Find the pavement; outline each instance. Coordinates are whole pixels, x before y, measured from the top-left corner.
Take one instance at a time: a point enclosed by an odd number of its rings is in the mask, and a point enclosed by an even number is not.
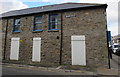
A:
[[[98,74],[105,75],[119,75],[120,77],[120,60],[119,62],[120,56],[118,56],[114,54],[112,54],[112,59],[110,59],[110,65],[111,69],[101,67],[97,69]]]
[[[114,54],[112,54],[113,59],[112,57],[111,62],[112,69],[113,68],[120,69],[120,63],[119,59],[120,61],[120,56],[118,56]]]
[[[119,75],[119,71],[115,69],[111,68],[111,69],[102,68],[98,68],[97,71],[98,74],[101,75]]]

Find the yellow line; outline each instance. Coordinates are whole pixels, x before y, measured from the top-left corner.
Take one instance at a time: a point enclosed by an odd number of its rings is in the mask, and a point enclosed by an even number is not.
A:
[[[39,67],[37,68],[25,67],[13,66],[5,66],[7,67],[11,67],[21,69],[26,69],[33,70],[37,70],[46,71],[55,72],[55,70],[47,69]],[[82,71],[75,71],[77,73]],[[67,71],[66,73],[68,73]],[[63,71],[62,70],[62,72],[63,72]]]
[[[78,72],[82,72],[80,71],[75,71]]]
[[[11,66],[5,66],[8,67],[13,67]]]
[[[16,68],[25,68],[23,67],[13,67]]]

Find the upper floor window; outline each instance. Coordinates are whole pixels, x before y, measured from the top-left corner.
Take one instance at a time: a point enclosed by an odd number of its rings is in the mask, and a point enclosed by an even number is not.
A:
[[[58,30],[58,14],[51,14],[53,15],[49,15],[49,30]]]
[[[15,20],[14,18],[14,25],[13,32],[20,32],[20,18],[16,18]]]
[[[42,16],[35,16],[34,19],[34,31],[41,31],[42,29]]]

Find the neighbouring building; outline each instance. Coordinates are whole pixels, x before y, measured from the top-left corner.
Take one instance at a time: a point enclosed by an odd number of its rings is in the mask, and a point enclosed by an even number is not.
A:
[[[119,45],[120,41],[120,34],[117,35],[112,37],[112,42],[114,43],[118,43]]]
[[[107,47],[107,38],[106,33],[107,29],[106,16],[106,11],[107,5],[105,4],[99,4],[79,3],[64,3],[62,4],[58,4],[45,6],[30,8],[19,10],[12,11],[1,14],[2,28],[2,36],[3,34],[2,41],[2,51],[3,59],[8,61],[12,60],[17,61],[23,61],[29,63],[33,62],[46,63],[56,63],[72,65],[89,65],[94,66],[98,64],[102,65],[106,65],[107,63],[108,48]]]

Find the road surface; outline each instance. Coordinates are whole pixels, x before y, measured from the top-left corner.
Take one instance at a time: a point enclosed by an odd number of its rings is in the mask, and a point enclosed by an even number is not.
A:
[[[38,77],[50,77],[48,76],[55,77],[81,77],[79,76],[84,77],[96,77],[96,75],[88,75],[84,73],[84,74],[79,73],[77,72],[78,73],[66,72],[52,71],[46,69],[46,71],[44,68],[44,70],[33,68],[27,68],[17,67],[17,68],[13,66],[5,65],[3,65],[2,68],[2,77],[35,77],[33,76]]]
[[[2,70],[2,74],[5,75],[60,75],[61,74],[62,76],[62,73],[49,71],[45,70],[41,70],[33,68],[23,68],[19,67],[15,68],[17,67],[3,65]]]
[[[87,72],[78,71],[77,73],[73,72],[71,72],[65,71],[67,72],[63,71],[62,72],[60,71],[50,70],[45,68],[45,69],[40,68],[36,68],[30,67],[31,68],[27,67],[17,66],[12,65],[12,66],[8,64],[8,65],[3,64],[2,69],[2,74],[5,75],[63,75],[63,77],[75,77],[73,76],[68,76],[71,75],[84,75],[84,77],[88,77],[87,75],[94,77],[95,77],[97,76],[93,76],[91,75],[96,75],[91,72],[89,72],[85,73]],[[118,61],[118,56],[114,55],[113,54],[113,59],[111,61],[111,68],[114,69],[119,69],[120,67],[120,65],[118,63],[119,59]],[[65,75],[67,76],[64,76]]]

